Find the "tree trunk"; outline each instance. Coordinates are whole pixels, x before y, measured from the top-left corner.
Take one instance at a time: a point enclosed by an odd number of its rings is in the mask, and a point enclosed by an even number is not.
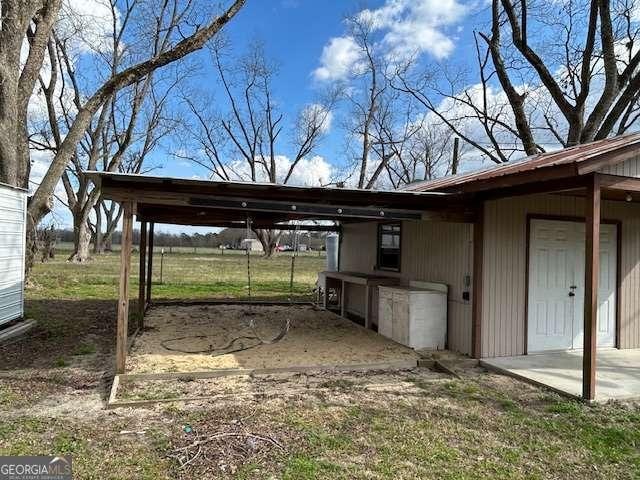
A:
[[[74,224],[74,251],[67,260],[73,262],[82,263],[90,260],[91,231],[87,221],[85,219],[81,219],[76,226]]]
[[[104,246],[103,242],[104,238],[102,230],[102,216],[101,203],[97,203],[94,208],[95,214],[96,216],[95,233],[93,253],[99,255],[103,253]]]
[[[27,222],[26,229],[25,258],[25,278],[29,279],[29,274],[32,267],[35,262],[39,250],[38,246],[37,235],[37,226],[30,215],[27,215],[26,224]]]
[[[260,242],[263,249],[263,256],[266,258],[271,258],[274,254],[280,238],[281,232],[277,230],[271,230],[255,229],[254,232]]]
[[[112,246],[112,238],[113,232],[108,232],[104,237],[104,244],[103,251],[106,252],[111,252],[113,251]]]
[[[198,29],[190,36],[183,38],[169,49],[120,71],[107,80],[90,96],[78,110],[61,144],[57,146],[57,150],[46,172],[28,205],[28,214],[32,219],[27,224],[27,249],[38,248],[35,242],[37,225],[52,209],[52,195],[69,162],[74,151],[84,135],[95,114],[113,94],[126,87],[132,85],[156,70],[183,58],[193,52],[202,49],[209,40],[217,34],[219,30],[231,20],[244,4],[246,0],[236,0],[224,13],[214,18],[206,25]],[[19,126],[23,131],[16,131],[11,124],[6,129],[3,122],[5,117],[0,115],[0,144],[8,140],[10,145],[27,140],[27,106],[42,65],[47,40],[61,4],[61,0],[50,0],[43,11],[42,29],[38,24],[25,66],[20,75],[20,84],[27,83],[20,91],[29,93],[21,98],[23,104],[8,111],[10,117],[22,119],[24,124]],[[11,53],[11,62],[3,58],[5,38],[0,46],[0,108],[1,114],[5,113],[3,99],[7,90],[4,85],[9,80],[11,89],[16,88],[15,82],[18,77],[20,58],[20,48],[24,35],[35,11],[35,6],[31,11],[21,10],[25,15],[18,20],[10,15],[2,15],[3,34],[8,26],[14,34],[9,39],[13,41],[5,50]],[[29,168],[28,143],[23,143],[14,154],[4,158],[7,152],[0,150],[1,181],[14,185],[22,183],[28,185]],[[33,264],[33,256],[26,256],[27,275]],[[10,66],[11,76],[5,76],[5,64]],[[16,169],[19,178],[15,181],[13,176]],[[27,164],[16,165],[21,160]],[[19,27],[14,28],[14,20]],[[22,81],[23,76],[28,82]]]

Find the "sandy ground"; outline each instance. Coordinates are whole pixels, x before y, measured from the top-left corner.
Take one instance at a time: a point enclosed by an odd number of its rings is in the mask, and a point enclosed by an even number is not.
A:
[[[209,305],[205,306],[165,306],[152,308],[145,317],[145,330],[136,340],[127,361],[127,373],[189,372],[209,370],[219,368],[275,368],[299,366],[327,366],[379,363],[417,359],[418,355],[412,350],[328,312],[317,310],[310,306]],[[282,329],[288,319],[291,327],[283,339],[273,344],[261,344],[256,335],[265,340],[274,339]],[[256,329],[248,327],[252,319]],[[232,343],[232,339],[245,336]]]

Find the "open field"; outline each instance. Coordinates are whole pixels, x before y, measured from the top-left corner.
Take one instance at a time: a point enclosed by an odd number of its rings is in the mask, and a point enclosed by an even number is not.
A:
[[[247,258],[245,252],[235,251],[208,253],[167,253],[163,256],[156,250],[154,261],[152,299],[205,298],[248,298]],[[68,251],[59,250],[55,258],[49,262],[36,264],[34,268],[34,287],[29,291],[30,298],[101,299],[116,298],[118,285],[119,265],[119,253],[113,252],[96,256],[86,265],[67,263]],[[252,252],[250,259],[252,297],[264,297],[284,299],[289,298],[291,265],[291,252],[278,253],[273,259],[265,259],[257,252]],[[318,272],[325,268],[326,259],[315,252],[297,254],[295,261],[293,294],[296,299],[311,299]],[[132,257],[131,298],[137,298],[139,256],[136,251]]]
[[[35,267],[34,285],[27,291],[29,315],[40,322],[30,336],[0,349],[0,454],[73,454],[75,478],[82,479],[281,479],[593,479],[640,479],[640,405],[631,402],[589,406],[477,368],[465,368],[457,378],[423,368],[391,373],[329,374],[270,376],[238,382],[236,397],[191,403],[168,403],[136,409],[104,410],[113,364],[117,255],[110,254],[85,265],[65,264],[62,254],[53,262]],[[156,297],[244,295],[246,266],[242,257],[227,256],[223,259],[183,253],[170,258],[165,284],[153,289]],[[215,393],[221,389],[215,381],[176,380],[138,386],[128,394],[137,398],[155,398],[192,392]],[[256,288],[264,295],[287,295],[289,257],[254,261],[263,271],[256,273]],[[298,293],[308,294],[324,261],[316,258],[299,258]]]

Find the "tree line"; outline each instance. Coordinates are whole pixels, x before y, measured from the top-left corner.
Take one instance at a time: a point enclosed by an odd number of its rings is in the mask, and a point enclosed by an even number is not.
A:
[[[158,231],[154,232],[154,247],[160,247],[226,248],[239,250],[245,248],[243,241],[248,238],[256,238],[255,233],[251,232],[247,235],[246,229],[225,228],[217,232],[209,232],[204,234],[196,232],[191,234],[183,233],[173,233]],[[282,245],[292,246],[302,244],[314,250],[320,250],[324,249],[326,233],[322,232],[284,232],[280,239]],[[76,235],[73,229],[57,229],[47,229],[46,237],[51,237],[55,243],[73,243]],[[121,231],[115,231],[110,237],[108,242],[104,244],[104,251],[113,251],[113,245],[120,245]],[[133,244],[140,244],[140,232],[137,228],[133,230]]]

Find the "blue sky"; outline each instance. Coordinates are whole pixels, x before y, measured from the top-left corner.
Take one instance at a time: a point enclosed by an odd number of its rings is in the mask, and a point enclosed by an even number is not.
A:
[[[230,39],[234,53],[242,53],[252,41],[263,42],[268,59],[277,62],[279,69],[274,81],[274,95],[280,102],[279,106],[290,120],[305,105],[313,101],[322,88],[328,87],[332,80],[321,80],[313,72],[322,65],[323,50],[334,39],[346,36],[344,18],[367,9],[373,12],[396,5],[424,4],[426,9],[434,9],[433,15],[437,16],[439,3],[446,9],[455,5],[458,9],[443,27],[435,27],[452,42],[453,47],[445,56],[438,56],[429,50],[429,46],[423,47],[421,58],[423,62],[445,62],[473,66],[475,59],[472,31],[478,28],[484,14],[477,4],[458,2],[454,0],[380,0],[365,2],[358,0],[248,0],[246,6],[227,28],[225,33]],[[344,112],[344,106],[335,111],[331,128],[315,153],[333,165],[343,165],[345,160],[344,141],[345,133],[341,128],[341,117]],[[194,80],[195,87],[209,91],[222,106],[226,101],[216,82],[216,75],[211,66],[210,54],[206,50],[196,54],[191,60],[199,62],[203,70]],[[157,159],[164,166],[158,173],[186,177],[195,175],[207,176],[206,169],[167,157],[165,152],[158,152]],[[408,21],[413,13],[409,8],[398,16],[398,21]],[[390,31],[392,27],[380,28],[380,38]],[[289,155],[290,151],[281,151],[280,154]]]

